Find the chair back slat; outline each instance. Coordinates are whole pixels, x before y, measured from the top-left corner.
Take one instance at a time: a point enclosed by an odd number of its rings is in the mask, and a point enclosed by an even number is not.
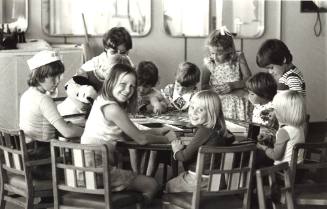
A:
[[[250,204],[250,191],[251,177],[253,173],[253,166],[256,150],[255,144],[246,144],[248,145],[225,147],[214,147],[204,146],[200,147],[198,154],[196,171],[197,179],[195,192],[193,192],[192,204],[192,208],[199,208],[200,198],[204,196],[219,195],[224,195],[239,194],[243,195],[243,208],[249,208]],[[201,181],[208,181],[208,187],[204,190],[201,189]],[[210,165],[206,167],[203,165],[206,160],[210,161]]]
[[[15,174],[26,175],[26,167],[24,163],[27,159],[27,154],[25,141],[25,137],[23,131],[19,130],[9,130],[1,128],[0,129],[0,151],[1,156],[3,156],[4,161],[1,160],[1,163],[2,167],[10,168],[12,169],[4,169],[8,172],[14,172]],[[15,172],[15,170],[17,171],[19,172]]]
[[[327,205],[327,182],[326,178],[327,172],[327,136],[324,142],[314,143],[304,143],[296,144],[293,149],[292,158],[290,163],[291,167],[292,178],[291,178],[295,196],[295,203],[302,205]]]
[[[64,191],[68,192],[103,195],[107,205],[110,209],[111,195],[109,185],[109,166],[107,161],[108,157],[108,148],[104,145],[85,145],[54,140],[51,140],[51,155],[53,174],[53,179],[54,195],[55,203],[54,201],[55,209],[60,203],[60,197]],[[64,174],[64,178],[60,178],[60,170]]]
[[[259,205],[260,209],[272,208],[276,209],[280,208],[284,208],[283,205],[287,205],[287,209],[294,209],[293,189],[291,184],[290,175],[290,169],[288,164],[289,163],[286,162],[270,167],[259,169],[256,171],[257,193]]]

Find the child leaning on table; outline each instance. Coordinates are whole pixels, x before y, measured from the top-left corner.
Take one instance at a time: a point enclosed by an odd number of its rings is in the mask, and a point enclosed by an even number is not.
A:
[[[178,110],[185,111],[189,108],[189,103],[193,95],[197,90],[196,86],[200,79],[200,71],[198,67],[194,64],[190,62],[184,62],[180,64],[176,73],[175,80],[174,84],[169,84],[161,91],[163,95],[168,103],[168,110]]]
[[[67,123],[59,113],[57,109],[57,106],[50,95],[58,86],[65,69],[63,64],[57,51],[45,50],[37,53],[27,61],[30,71],[29,77],[27,82],[29,87],[22,95],[20,101],[20,110],[19,127],[24,131],[26,139],[27,147],[30,156],[29,157],[33,159],[44,158],[50,156],[50,140],[56,138],[58,132],[65,137],[77,137],[82,135],[83,129],[70,123]],[[33,169],[33,175],[37,178],[51,178],[51,168],[43,170],[41,165]],[[50,171],[50,175],[46,175],[49,173],[43,171]]]
[[[233,143],[235,138],[226,128],[225,121],[221,106],[219,95],[212,91],[208,90],[204,90],[196,93],[191,99],[188,113],[191,124],[197,127],[195,135],[187,146],[182,145],[178,139],[171,142],[174,154],[174,158],[179,161],[183,162],[185,172],[167,182],[166,187],[166,192],[193,192],[195,189],[195,183],[196,177],[195,173],[197,156],[199,147],[203,145],[210,146],[227,146]],[[210,159],[204,159],[205,167],[210,165]],[[205,187],[208,182],[203,180],[203,187]]]
[[[158,82],[158,69],[156,65],[152,62],[150,61],[143,61],[138,64],[137,70],[136,68],[138,80],[138,112],[143,113],[156,113],[160,114],[166,112],[167,110],[167,103],[164,98],[161,94],[160,91],[154,88],[155,86]]]
[[[304,78],[302,72],[292,63],[293,57],[289,49],[283,41],[276,39],[268,39],[261,45],[257,53],[256,60],[258,66],[267,69],[270,74],[274,77],[278,85],[278,90],[294,90],[302,93],[305,97],[306,89]]]
[[[290,163],[293,149],[294,145],[298,143],[305,143],[304,130],[304,126],[306,119],[306,108],[304,98],[302,94],[296,91],[288,90],[277,93],[273,100],[273,106],[277,119],[279,123],[279,128],[276,134],[276,139],[272,148],[262,144],[258,143],[257,145],[258,149],[263,150],[266,156],[274,161],[274,165],[284,162]],[[303,153],[299,153],[298,164],[303,160]]]
[[[99,144],[106,143],[110,148],[109,152],[113,157],[118,150],[115,147],[117,141],[123,141],[134,140],[137,144],[162,143],[167,143],[176,138],[173,132],[169,132],[166,136],[162,135],[167,131],[163,129],[154,131],[154,130],[146,132],[139,130],[129,118],[128,113],[135,112],[137,96],[136,85],[136,71],[130,66],[121,64],[117,64],[112,67],[110,74],[106,79],[103,86],[101,94],[98,96],[93,105],[88,119],[86,123],[85,130],[81,138],[81,144]],[[114,191],[129,190],[139,191],[143,193],[147,200],[151,200],[158,190],[158,185],[154,178],[138,175],[129,170],[124,170],[116,167],[115,162],[111,161],[112,166],[110,170],[111,184]]]
[[[278,127],[278,123],[274,116],[271,112],[273,111],[272,105],[272,101],[277,92],[277,84],[273,76],[268,73],[263,72],[259,72],[249,78],[246,82],[246,87],[248,91],[248,99],[254,107],[252,115],[252,122],[262,125],[268,126],[273,128]]]

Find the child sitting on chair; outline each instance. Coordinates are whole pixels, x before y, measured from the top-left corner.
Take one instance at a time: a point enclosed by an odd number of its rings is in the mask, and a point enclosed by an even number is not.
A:
[[[203,145],[210,146],[227,146],[233,143],[235,138],[226,128],[225,121],[219,96],[217,93],[209,90],[205,90],[196,93],[191,99],[188,113],[191,124],[197,128],[195,135],[186,147],[182,144],[180,140],[175,140],[171,143],[174,154],[174,158],[179,161],[183,162],[185,172],[181,173],[179,176],[172,179],[166,184],[166,192],[170,193],[175,192],[192,192],[195,190],[196,174],[195,175],[197,156],[199,147]],[[210,158],[206,160],[204,160],[205,164],[204,166],[209,166],[210,162]],[[202,181],[205,187],[208,181]]]
[[[190,62],[185,62],[180,64],[178,69],[176,73],[175,82],[174,84],[168,84],[162,91],[163,96],[164,96],[169,104],[168,108],[172,110],[178,110],[185,111],[189,108],[190,101],[194,93],[196,93],[197,89],[196,85],[200,80],[200,71],[198,67],[194,64]]]
[[[306,120],[306,107],[303,95],[296,91],[292,90],[288,90],[276,94],[273,100],[273,106],[277,119],[279,123],[279,128],[276,134],[276,139],[272,149],[268,146],[258,143],[257,145],[258,149],[263,150],[266,156],[274,161],[274,165],[284,162],[290,162],[294,145],[298,143],[304,143],[305,141],[304,132],[303,128]],[[298,163],[303,160],[303,153],[299,153],[299,159]]]
[[[274,127],[278,126],[278,123],[271,113],[272,109],[272,101],[277,92],[277,84],[273,76],[268,73],[260,72],[249,78],[246,82],[246,87],[248,91],[248,99],[254,106],[252,117],[252,122],[255,123],[268,126],[270,127]],[[273,117],[269,117],[269,115],[272,116]]]
[[[167,136],[162,135],[167,132],[163,128],[161,131],[157,130],[140,131],[130,119],[128,113],[132,113],[135,112],[136,106],[137,94],[136,90],[137,86],[137,80],[136,71],[130,66],[122,64],[117,64],[113,66],[109,76],[106,79],[100,94],[95,101],[93,105],[88,119],[86,123],[85,130],[81,138],[81,144],[101,144],[106,143],[110,148],[109,153],[113,156],[119,152],[116,148],[117,141],[127,141],[131,140],[142,145],[153,143],[167,143],[176,138],[173,132],[169,132]],[[147,200],[151,200],[155,195],[158,190],[158,185],[155,179],[142,175],[138,175],[129,170],[125,170],[118,168],[114,162],[111,162],[110,172],[112,189],[114,191],[129,190],[142,192]],[[113,157],[108,160],[113,160]]]
[[[154,88],[158,81],[158,69],[156,65],[152,62],[148,61],[144,61],[140,62],[137,68],[138,84],[138,112],[145,113],[152,113],[159,114],[163,113],[167,111],[167,104],[165,100],[161,94],[158,90]]]
[[[40,52],[39,52],[27,61],[30,71],[28,82],[29,88],[22,94],[20,101],[20,110],[19,127],[24,131],[26,139],[27,146],[30,151],[29,153],[31,158],[44,158],[50,156],[50,140],[56,138],[58,132],[67,138],[81,136],[83,131],[81,127],[76,126],[71,123],[67,123],[59,113],[55,103],[48,93],[51,92],[58,87],[60,81],[65,69],[58,53],[54,51],[45,50]],[[36,169],[35,167],[33,175],[39,178],[46,178],[46,175],[43,169]],[[51,176],[51,168],[50,170],[50,178]]]

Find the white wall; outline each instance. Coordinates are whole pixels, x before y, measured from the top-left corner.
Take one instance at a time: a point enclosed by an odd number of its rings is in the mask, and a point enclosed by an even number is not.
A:
[[[283,0],[282,3],[276,0],[270,0],[266,2],[266,25],[264,35],[258,39],[247,39],[243,40],[243,48],[249,65],[253,73],[260,71],[256,66],[255,59],[256,53],[258,48],[263,41],[268,38],[281,38],[289,47],[294,57],[294,64],[303,71],[307,85],[307,94],[308,108],[312,121],[326,121],[327,117],[327,95],[326,91],[327,87],[326,81],[327,81],[326,41],[326,18],[325,14],[321,14],[322,24],[322,33],[320,37],[315,37],[313,31],[313,27],[315,20],[315,14],[311,13],[300,13],[300,1],[287,1]],[[130,54],[133,60],[136,64],[142,60],[152,60],[159,66],[160,74],[160,86],[163,86],[172,81],[174,77],[174,73],[179,63],[184,60],[184,40],[180,38],[172,38],[165,34],[163,26],[162,7],[162,0],[152,0],[152,29],[147,37],[133,37],[133,48]],[[29,27],[27,33],[27,38],[41,38],[53,43],[63,43],[65,38],[57,37],[53,38],[46,35],[42,32],[41,25],[41,0],[29,0]],[[189,61],[194,62],[201,67],[203,56],[205,55],[204,42],[205,38],[189,38],[187,52]],[[83,37],[77,38],[67,38],[65,42],[72,43],[83,43]],[[97,37],[96,41],[98,45],[101,45],[101,37]],[[236,40],[236,45],[240,48],[240,40]]]

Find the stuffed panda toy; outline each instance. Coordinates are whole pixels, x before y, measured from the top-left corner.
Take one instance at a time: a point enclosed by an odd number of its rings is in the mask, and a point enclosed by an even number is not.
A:
[[[97,96],[97,93],[94,87],[92,86],[87,78],[82,76],[73,76],[65,85],[65,89],[67,94],[67,98],[57,106],[59,112],[62,116],[75,114],[80,113],[85,113],[87,116],[89,112],[92,105],[94,101]]]

